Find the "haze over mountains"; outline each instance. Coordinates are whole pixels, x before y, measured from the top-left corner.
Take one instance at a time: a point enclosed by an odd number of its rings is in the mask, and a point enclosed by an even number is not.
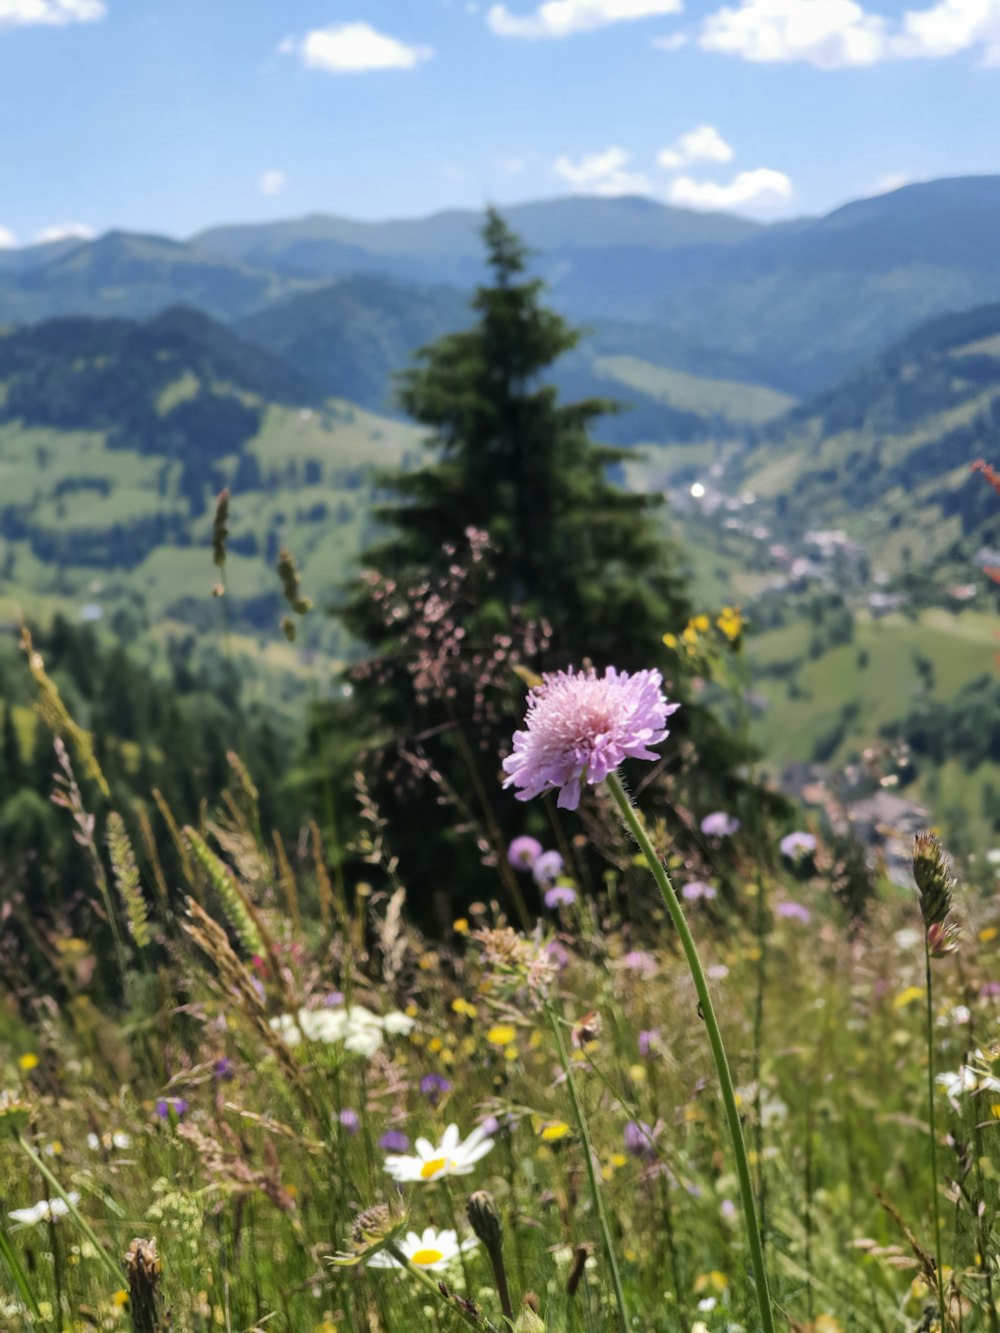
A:
[[[936,180],[846,205],[825,217],[764,226],[739,217],[671,208],[644,198],[568,197],[506,209],[510,221],[536,251],[534,270],[549,283],[556,306],[592,328],[608,350],[703,375],[747,379],[799,396],[827,388],[925,319],[1000,297],[1000,176]],[[377,355],[366,363],[362,396],[368,403],[415,346],[452,327],[481,271],[478,213],[451,211],[418,220],[372,223],[320,216],[285,222],[213,228],[185,241],[115,232],[88,243],[70,241],[0,253],[0,323],[25,323],[65,314],[148,317],[174,304],[193,304],[300,361],[301,368],[319,365],[346,343],[366,346]],[[359,279],[382,279],[359,292]]]

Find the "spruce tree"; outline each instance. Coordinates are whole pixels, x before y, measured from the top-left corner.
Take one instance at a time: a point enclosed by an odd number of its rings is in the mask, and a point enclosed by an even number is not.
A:
[[[310,738],[314,774],[330,762],[330,739],[340,758],[341,777],[353,767],[350,742],[366,752],[368,778],[411,887],[436,892],[442,917],[449,903],[482,893],[469,827],[479,831],[479,856],[503,862],[503,842],[537,817],[499,789],[499,761],[523,712],[525,687],[513,668],[520,665],[536,673],[589,662],[631,670],[661,665],[674,698],[685,696],[687,683],[676,678],[678,661],[663,650],[662,634],[684,625],[690,613],[678,553],[655,513],[660,498],[628,493],[608,475],[630,453],[596,443],[588,432],[615,404],[601,398],[564,403],[545,374],[582,336],[543,303],[543,283],[527,274],[527,251],[497,212],[490,211],[483,230],[490,279],[473,296],[474,324],[423,349],[400,381],[400,404],[427,431],[425,464],[380,477],[384,500],[375,513],[386,535],[360,557],[364,574],[353,584],[341,618],[369,655],[348,673],[351,701],[316,715]],[[678,714],[678,731],[696,734],[717,775],[731,767],[736,753],[726,737],[697,709]],[[324,773],[327,809],[333,787]]]

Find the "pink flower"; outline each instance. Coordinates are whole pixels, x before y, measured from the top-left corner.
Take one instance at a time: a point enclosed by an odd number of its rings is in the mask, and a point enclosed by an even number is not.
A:
[[[563,672],[545,675],[542,685],[529,694],[525,729],[514,734],[512,755],[503,761],[504,787],[517,786],[517,799],[527,800],[558,787],[558,806],[568,809],[578,808],[582,782],[597,786],[627,758],[654,760],[659,757],[649,748],[667,739],[665,721],[680,705],[668,703],[663,693],[660,672],[646,669],[631,676],[610,666],[602,678],[592,669],[585,673]]]

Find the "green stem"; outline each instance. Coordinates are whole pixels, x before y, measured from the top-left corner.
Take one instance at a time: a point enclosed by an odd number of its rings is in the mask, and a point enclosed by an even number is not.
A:
[[[611,1275],[621,1333],[628,1333],[630,1325],[624,1293],[609,1221],[600,1184],[594,1164],[593,1152],[586,1121],[576,1087],[560,1023],[560,1018],[551,1006],[545,1006],[554,1036],[559,1060],[565,1076],[576,1127],[582,1142],[589,1185],[593,1203],[600,1227],[606,1258]]]
[[[112,1260],[90,1225],[83,1217],[58,1180],[39,1155],[19,1133],[16,1140],[21,1149],[63,1202],[83,1233],[90,1242],[119,1287],[123,1284],[124,1276],[122,1268]]]
[[[944,1293],[944,1286],[937,1160],[937,1147],[933,1042],[933,1014],[931,957],[928,933],[924,931],[926,991],[926,1037],[927,1041],[930,1148],[930,1161],[932,1181],[932,1195],[939,1310],[943,1329],[946,1320]]]
[[[761,1237],[756,1212],[754,1191],[733,1084],[724,1045],[705,976],[695,944],[679,901],[667,873],[650,840],[638,811],[634,808],[617,774],[613,772],[606,781],[624,821],[639,847],[656,882],[682,944],[698,997],[700,1014],[705,1024],[715,1064],[734,1153],[754,1278],[755,1293],[760,1314],[762,1333],[776,1333],[767,1280]]]
[[[390,1241],[385,1247],[386,1251],[395,1259],[397,1263],[420,1281],[438,1300],[442,1300],[470,1326],[480,1330],[495,1330],[495,1326],[479,1315],[473,1313],[460,1304],[454,1301],[443,1292],[441,1286],[429,1272],[412,1263],[396,1243]]]

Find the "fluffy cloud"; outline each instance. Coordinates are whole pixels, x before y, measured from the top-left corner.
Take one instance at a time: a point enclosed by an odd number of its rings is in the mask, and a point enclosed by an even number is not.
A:
[[[683,6],[682,0],[546,0],[531,14],[520,16],[511,13],[504,4],[494,4],[487,13],[487,22],[494,33],[503,36],[536,39],[565,37],[577,33],[595,30],[621,21],[636,20],[680,12]]]
[[[275,196],[282,192],[287,183],[287,177],[282,171],[275,169],[264,170],[258,181],[260,192],[268,196]]]
[[[411,69],[434,54],[431,48],[410,46],[375,29],[366,22],[353,22],[310,31],[303,39],[287,38],[278,49],[284,54],[298,54],[307,67],[340,74],[392,69]]]
[[[586,155],[577,162],[563,155],[554,164],[555,173],[579,192],[609,196],[650,193],[650,182],[644,174],[627,170],[632,156],[621,148],[614,146],[602,152]]]
[[[986,65],[1000,64],[1000,0],[942,0],[928,8],[906,11],[897,23],[866,11],[854,0],[744,0],[738,7],[726,6],[705,19],[699,42],[707,50],[737,55],[749,61],[768,62],[802,61],[824,68],[868,66],[891,59],[941,58],[978,47]]]
[[[17,239],[14,233],[10,230],[0,225],[0,250],[15,248],[17,244]]]
[[[7,27],[40,25],[49,26],[64,26],[72,23],[97,21],[105,17],[107,9],[102,0],[0,0],[0,30]]]
[[[657,48],[667,52],[672,52],[680,49],[688,44],[691,38],[685,33],[680,32],[669,35],[652,39],[652,45]]]
[[[68,239],[91,240],[95,234],[93,229],[86,224],[75,222],[60,223],[43,229],[34,235],[33,244],[45,244]]]
[[[733,149],[721,136],[715,128],[709,125],[701,125],[679,138],[673,147],[662,150],[657,158],[660,166],[669,169],[676,169],[695,161],[707,161],[719,163],[729,162],[734,156]]]
[[[672,182],[667,196],[673,205],[709,211],[767,207],[786,201],[793,196],[792,182],[785,173],[765,168],[739,172],[728,185],[696,181],[690,177],[680,176]]]

